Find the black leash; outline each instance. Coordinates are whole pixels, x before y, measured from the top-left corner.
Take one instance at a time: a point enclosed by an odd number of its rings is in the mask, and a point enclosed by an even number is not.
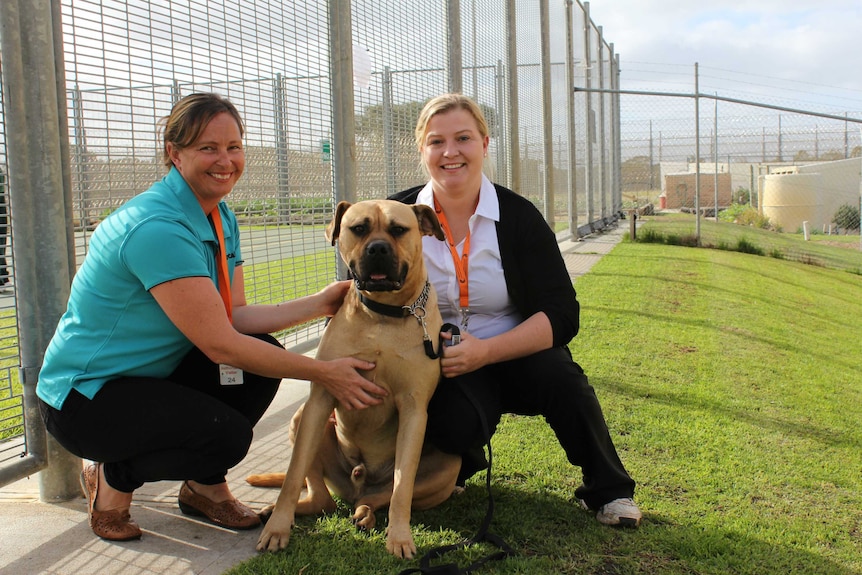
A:
[[[420,559],[420,566],[401,571],[398,575],[409,575],[415,573],[426,575],[467,575],[488,562],[502,559],[517,554],[502,538],[488,531],[494,513],[494,504],[491,486],[491,471],[493,459],[490,438],[490,431],[484,412],[469,388],[462,389],[478,413],[485,436],[488,454],[488,466],[486,472],[486,486],[488,494],[488,507],[481,526],[475,535],[458,543],[437,547],[430,550]],[[451,333],[451,346],[460,343],[460,330],[458,326],[448,323],[442,324],[438,341],[438,349],[435,353],[425,322],[426,312],[425,307],[430,291],[430,283],[426,280],[424,289],[415,302],[408,306],[396,306],[377,302],[367,297],[356,287],[361,303],[376,313],[395,318],[415,317],[423,330],[423,339],[426,355],[431,359],[438,359],[443,355],[444,341],[442,334],[447,332]],[[451,563],[432,566],[431,561],[439,558],[449,552],[482,542],[494,544],[500,550],[475,561],[462,569],[455,563]]]
[[[490,431],[483,411],[469,388],[465,387],[463,390],[477,411],[484,431],[488,454],[488,466],[486,472],[486,487],[488,495],[488,506],[485,516],[479,529],[475,535],[458,543],[436,547],[425,553],[420,560],[420,566],[403,570],[397,575],[409,575],[415,573],[419,573],[423,575],[467,575],[490,561],[500,560],[516,554],[515,550],[508,545],[502,538],[488,531],[494,513],[494,504],[491,486],[491,472],[493,460],[490,437]],[[475,561],[462,569],[455,563],[451,563],[432,566],[431,561],[439,558],[449,552],[482,542],[486,542],[495,545],[500,550]],[[441,332],[451,331],[453,338],[456,342],[460,339],[460,331],[457,326],[447,323],[441,328]],[[441,334],[441,343],[438,358],[442,353],[443,343]]]

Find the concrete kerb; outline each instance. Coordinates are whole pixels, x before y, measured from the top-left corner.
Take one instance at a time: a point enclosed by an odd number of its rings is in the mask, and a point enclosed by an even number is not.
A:
[[[141,541],[109,543],[94,536],[87,523],[86,502],[84,497],[60,504],[40,503],[37,477],[28,477],[0,489],[0,575],[217,575],[256,555],[255,546],[260,530],[236,531],[217,527],[182,515],[177,506],[176,497],[181,483],[165,481],[146,485],[136,492],[131,512],[145,532]],[[245,484],[244,477],[253,472],[286,470],[290,453],[287,443],[287,423],[307,395],[308,382],[284,380],[272,405],[255,430],[255,436],[250,453],[227,477],[231,488],[237,498],[256,509],[275,502],[276,490],[255,488]],[[570,275],[574,279],[584,274],[622,239],[625,226],[616,225],[577,240],[565,239],[558,243]]]

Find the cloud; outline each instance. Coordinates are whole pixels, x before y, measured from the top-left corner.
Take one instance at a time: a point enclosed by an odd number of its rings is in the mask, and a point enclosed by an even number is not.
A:
[[[613,42],[621,60],[621,81],[625,89],[628,79],[642,88],[653,77],[657,85],[675,84],[680,88],[692,85],[694,61],[702,67],[702,91],[734,91],[740,93],[764,94],[850,110],[862,110],[862,77],[859,73],[858,54],[862,53],[862,4],[857,0],[826,0],[816,3],[798,3],[779,0],[718,1],[707,3],[696,3],[685,0],[591,0],[590,7],[593,23],[603,27],[604,40]]]

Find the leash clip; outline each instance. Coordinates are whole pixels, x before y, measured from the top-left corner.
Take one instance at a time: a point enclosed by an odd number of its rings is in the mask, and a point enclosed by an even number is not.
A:
[[[402,308],[405,312],[405,315],[411,315],[416,318],[423,331],[423,341],[430,341],[430,337],[427,331],[427,325],[425,319],[427,315],[425,304],[428,300],[430,293],[430,282],[426,281],[423,290],[417,300],[410,305]]]

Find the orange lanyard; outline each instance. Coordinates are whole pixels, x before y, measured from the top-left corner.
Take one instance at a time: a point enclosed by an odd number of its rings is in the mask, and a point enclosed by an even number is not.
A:
[[[218,260],[218,289],[223,300],[229,321],[232,321],[232,309],[231,292],[224,235],[219,207],[218,206],[210,213],[217,237],[219,246],[217,258]]]
[[[440,224],[446,235],[449,248],[453,261],[458,282],[462,320],[462,325],[466,328],[469,309],[468,265],[470,246],[470,230],[468,225],[466,236],[464,242],[463,254],[460,257],[454,242],[454,238],[445,215],[436,198],[434,198],[434,208]]]

